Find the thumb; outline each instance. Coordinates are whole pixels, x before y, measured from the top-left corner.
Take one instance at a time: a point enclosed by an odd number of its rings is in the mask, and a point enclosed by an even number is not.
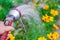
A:
[[[6,26],[5,31],[13,31],[15,29],[12,27],[7,27]]]

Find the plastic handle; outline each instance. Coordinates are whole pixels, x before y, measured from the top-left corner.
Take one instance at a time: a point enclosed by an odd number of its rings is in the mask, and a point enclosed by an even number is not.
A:
[[[8,36],[9,32],[6,32],[2,35],[1,36],[0,40],[6,40]]]

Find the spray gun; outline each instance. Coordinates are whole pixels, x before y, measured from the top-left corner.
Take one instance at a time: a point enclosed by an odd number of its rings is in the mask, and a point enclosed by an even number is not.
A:
[[[16,20],[17,20],[21,17],[21,13],[18,9],[14,8],[16,9],[12,9],[7,16],[4,22],[5,25],[7,26],[11,26],[13,21]]]

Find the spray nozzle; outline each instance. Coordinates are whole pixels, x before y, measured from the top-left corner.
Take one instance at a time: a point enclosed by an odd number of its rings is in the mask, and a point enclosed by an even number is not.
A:
[[[7,26],[11,26],[14,20],[13,18],[9,17],[8,16],[4,22],[4,25]]]

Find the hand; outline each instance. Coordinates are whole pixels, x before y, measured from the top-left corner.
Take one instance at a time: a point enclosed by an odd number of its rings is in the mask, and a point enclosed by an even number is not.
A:
[[[11,31],[15,29],[11,26],[4,26],[4,22],[0,21],[0,35],[7,31]]]

